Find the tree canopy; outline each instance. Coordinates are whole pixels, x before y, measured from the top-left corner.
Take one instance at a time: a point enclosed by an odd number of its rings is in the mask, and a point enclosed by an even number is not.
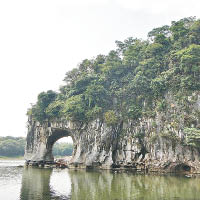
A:
[[[157,106],[155,102],[162,102],[165,93],[169,91],[177,94],[180,90],[183,94],[200,89],[200,20],[193,17],[189,17],[177,21],[173,21],[170,26],[166,25],[154,29],[148,33],[148,39],[144,40],[131,37],[123,41],[116,41],[116,49],[109,52],[108,55],[97,55],[95,58],[83,60],[77,67],[71,71],[67,72],[64,79],[65,83],[60,89],[58,93],[51,91],[43,92],[38,95],[38,101],[28,112],[35,120],[42,121],[55,118],[62,118],[74,121],[88,122],[98,117],[105,121],[109,125],[113,125],[122,120],[131,119],[136,120],[142,116],[148,114],[152,115],[152,110]]]

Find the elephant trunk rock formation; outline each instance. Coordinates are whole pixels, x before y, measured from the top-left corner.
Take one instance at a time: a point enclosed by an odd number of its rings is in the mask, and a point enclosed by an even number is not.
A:
[[[54,143],[60,138],[70,136],[72,137],[74,146],[72,158],[68,167],[110,169],[114,168],[142,170],[166,172],[181,172],[200,173],[200,151],[196,146],[187,144],[189,136],[184,133],[185,127],[187,122],[185,120],[186,114],[182,112],[179,106],[171,103],[171,108],[165,113],[157,112],[155,118],[142,118],[137,121],[128,120],[127,122],[121,121],[115,126],[108,126],[103,120],[97,119],[86,124],[84,123],[72,122],[65,120],[46,121],[41,124],[33,119],[29,118],[28,125],[28,131],[25,158],[28,163],[32,162],[37,163],[41,162],[46,163],[53,162],[52,149]],[[191,113],[193,113],[193,124],[189,125],[196,128],[189,128],[199,131],[199,119],[194,117],[196,116],[195,112],[199,113],[200,101],[200,97],[199,94],[197,100],[191,109]],[[175,114],[176,118],[171,117]]]

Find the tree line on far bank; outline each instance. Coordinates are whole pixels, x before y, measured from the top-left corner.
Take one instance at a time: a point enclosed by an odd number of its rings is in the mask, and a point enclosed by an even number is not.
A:
[[[0,137],[0,157],[19,157],[24,155],[24,150],[26,142],[26,139],[23,137],[17,137],[8,136],[4,137]],[[69,143],[55,143],[54,147],[53,148],[53,155],[56,156],[68,156],[72,155],[73,148],[73,144]]]

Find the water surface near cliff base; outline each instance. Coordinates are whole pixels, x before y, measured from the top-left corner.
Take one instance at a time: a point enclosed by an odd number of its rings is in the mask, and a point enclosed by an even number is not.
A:
[[[17,167],[18,165],[23,164],[23,161],[7,161],[0,160],[0,200],[67,200],[75,200],[200,200],[200,178],[187,178],[183,176],[171,176],[135,175],[131,173],[113,173],[108,171],[94,172],[88,172],[80,170],[77,171],[65,169],[64,170],[58,169],[53,169],[21,168]]]

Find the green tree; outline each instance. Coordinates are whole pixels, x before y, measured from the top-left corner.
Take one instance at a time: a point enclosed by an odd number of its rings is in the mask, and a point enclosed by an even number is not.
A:
[[[194,91],[199,91],[200,87],[199,76],[200,78],[200,33],[200,20],[193,17],[189,17],[177,21],[173,21],[170,26],[166,25],[156,28],[149,32],[147,41],[130,37],[123,41],[116,41],[117,46],[115,50],[111,50],[107,55],[98,55],[92,59],[85,59],[74,69],[67,73],[64,79],[65,83],[60,89],[59,93],[51,91],[44,92],[39,95],[37,103],[27,112],[35,119],[41,122],[45,120],[52,120],[56,118],[65,118],[76,121],[88,122],[94,119],[99,118],[106,120],[110,124],[114,124],[122,120],[132,119],[137,120],[151,112],[152,113],[159,107],[165,108],[163,106],[159,106],[157,102],[162,102],[166,93],[172,92],[177,96],[180,92],[188,94]]]

